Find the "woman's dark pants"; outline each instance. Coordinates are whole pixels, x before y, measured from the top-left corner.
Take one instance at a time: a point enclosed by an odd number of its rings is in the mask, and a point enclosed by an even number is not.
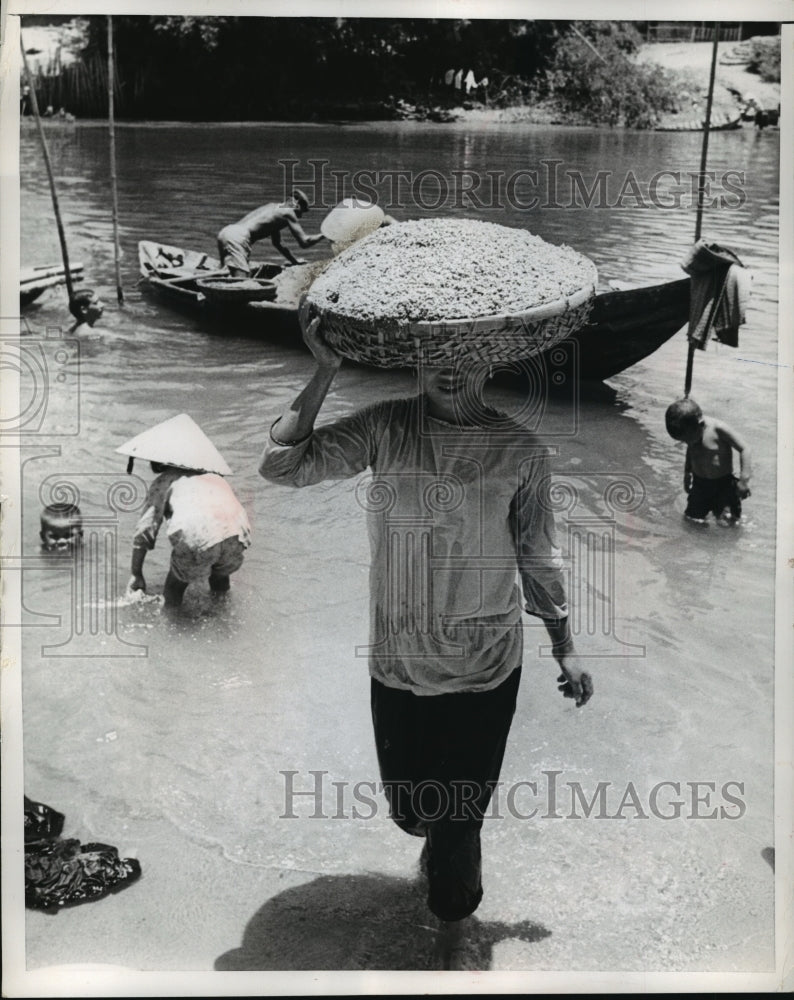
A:
[[[371,680],[371,706],[380,772],[393,820],[406,832],[427,838],[428,905],[433,913],[444,921],[460,920],[474,912],[482,899],[480,829],[500,770],[515,706],[521,671],[518,667],[500,686],[484,692],[420,696]]]

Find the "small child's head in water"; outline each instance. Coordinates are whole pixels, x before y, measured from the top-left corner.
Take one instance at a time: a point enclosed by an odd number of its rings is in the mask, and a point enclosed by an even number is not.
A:
[[[91,326],[103,315],[103,306],[99,297],[93,289],[79,289],[72,297],[69,304],[70,311],[79,325],[85,323]]]
[[[50,551],[68,551],[81,543],[83,533],[81,512],[77,505],[70,503],[55,503],[45,507],[41,514],[41,527],[40,536],[43,548]]]
[[[668,408],[665,415],[666,428],[671,437],[677,440],[692,444],[700,440],[703,429],[703,413],[699,405],[692,399],[687,397],[675,401]]]

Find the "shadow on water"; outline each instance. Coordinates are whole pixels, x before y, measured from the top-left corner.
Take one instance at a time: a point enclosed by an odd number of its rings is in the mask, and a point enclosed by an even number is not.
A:
[[[215,961],[215,971],[376,970],[426,971],[434,968],[436,921],[426,908],[421,883],[380,875],[323,876],[301,886],[290,888],[270,899],[249,921],[240,947],[224,953]],[[466,947],[465,965],[472,970],[490,970],[494,945],[511,937],[531,944],[551,935],[550,931],[527,920],[513,924],[480,921],[474,916]]]

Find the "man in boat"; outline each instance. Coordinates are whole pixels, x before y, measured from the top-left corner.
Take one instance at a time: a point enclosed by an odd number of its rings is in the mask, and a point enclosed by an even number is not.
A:
[[[296,257],[281,243],[281,232],[288,228],[302,249],[315,245],[326,237],[321,234],[307,235],[298,221],[308,210],[308,200],[301,190],[295,189],[289,199],[282,203],[270,203],[253,210],[237,222],[226,226],[218,234],[218,247],[221,265],[227,265],[231,276],[250,276],[250,260],[252,244],[269,236],[274,247],[293,265],[302,264],[306,261]]]
[[[523,655],[522,608],[543,621],[559,671],[559,690],[581,707],[592,697],[593,683],[576,656],[569,628],[562,567],[550,504],[542,498],[549,479],[548,449],[519,424],[483,405],[479,392],[481,368],[456,365],[420,369],[420,395],[376,404],[315,429],[315,420],[341,363],[304,302],[300,317],[305,339],[318,364],[309,383],[273,425],[258,468],[264,478],[281,485],[302,487],[372,471],[372,479],[359,485],[355,493],[367,513],[371,549],[369,665],[373,727],[382,783],[394,820],[402,830],[425,840],[419,865],[427,884],[428,906],[439,921],[439,957],[444,968],[460,967],[467,922],[482,900],[480,831],[500,770],[515,707]]]

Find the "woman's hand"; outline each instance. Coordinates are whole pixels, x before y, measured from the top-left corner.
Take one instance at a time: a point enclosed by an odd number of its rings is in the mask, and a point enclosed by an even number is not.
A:
[[[337,370],[342,362],[342,357],[328,345],[320,332],[321,318],[319,314],[313,315],[314,310],[305,295],[301,301],[299,308],[299,319],[304,341],[309,348],[321,368]]]
[[[577,707],[583,706],[593,696],[593,683],[590,674],[577,665],[564,655],[556,657],[562,672],[558,678],[558,688],[565,698],[573,698]]]

